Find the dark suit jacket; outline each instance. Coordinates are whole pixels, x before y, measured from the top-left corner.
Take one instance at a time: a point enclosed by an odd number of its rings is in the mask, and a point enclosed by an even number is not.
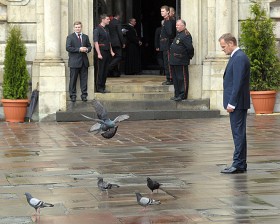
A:
[[[110,35],[111,42],[111,46],[114,47],[122,47],[124,43],[124,40],[123,35],[121,29],[122,29],[120,21],[114,18],[110,21],[110,22],[108,26]]]
[[[250,92],[249,88],[250,72],[250,63],[248,58],[244,52],[239,48],[230,59],[226,68],[224,75],[223,85],[224,89],[223,98],[223,105],[226,110],[228,104],[235,106],[235,109],[250,109]]]
[[[155,33],[154,45],[155,49],[158,48],[160,48],[160,36],[162,27],[160,26],[161,27],[157,27]]]
[[[81,46],[80,42],[76,34],[75,33],[71,33],[73,34],[68,35],[66,41],[66,49],[68,52],[69,58],[68,63],[68,67],[75,68],[81,68],[83,65],[84,62],[84,66],[89,67],[89,61],[87,55],[87,53],[81,52],[79,52],[79,49]],[[92,47],[88,36],[84,34],[82,34],[82,46],[88,48],[88,54],[92,49]]]

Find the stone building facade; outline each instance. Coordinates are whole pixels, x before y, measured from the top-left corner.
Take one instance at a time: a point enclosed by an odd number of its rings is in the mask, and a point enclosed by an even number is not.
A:
[[[38,107],[38,120],[55,120],[55,112],[61,110],[66,110],[66,103],[69,98],[68,94],[69,72],[67,61],[68,61],[68,55],[65,49],[65,42],[67,35],[73,31],[73,21],[80,20],[83,24],[83,32],[89,35],[91,43],[93,39],[93,31],[96,8],[100,2],[107,2],[104,0],[0,0],[0,83],[2,83],[5,42],[9,25],[19,25],[23,32],[23,37],[27,47],[27,55],[28,69],[32,79],[32,86],[30,90],[36,87],[38,81],[40,93]],[[222,101],[222,79],[225,67],[228,59],[221,50],[217,39],[224,33],[230,32],[238,36],[240,27],[240,21],[244,20],[249,14],[250,0],[180,0],[180,16],[187,21],[187,26],[192,34],[195,51],[195,55],[191,62],[190,69],[190,83],[189,98],[193,99],[210,98],[210,109],[219,109],[223,114]],[[280,37],[280,0],[262,0],[270,15],[277,21],[276,33],[278,38]],[[93,53],[89,53],[91,65],[89,71],[89,83],[88,87],[89,99],[94,99],[94,76]],[[279,100],[274,111],[280,111]],[[120,3],[123,0],[115,0]]]

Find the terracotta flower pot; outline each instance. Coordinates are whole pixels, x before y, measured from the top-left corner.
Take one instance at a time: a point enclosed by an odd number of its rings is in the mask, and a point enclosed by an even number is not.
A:
[[[252,101],[254,108],[256,114],[269,114],[273,113],[276,97],[276,91],[252,91],[250,92],[252,100]]]
[[[30,100],[26,99],[20,99],[16,100],[6,99],[2,99],[3,109],[4,107],[5,120],[9,122],[24,122],[25,114],[26,116],[27,106]]]

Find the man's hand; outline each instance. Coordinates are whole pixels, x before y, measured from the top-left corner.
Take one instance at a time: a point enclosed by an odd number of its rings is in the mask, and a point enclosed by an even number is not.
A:
[[[227,106],[227,109],[226,109],[228,113],[234,112],[234,109],[229,106]]]

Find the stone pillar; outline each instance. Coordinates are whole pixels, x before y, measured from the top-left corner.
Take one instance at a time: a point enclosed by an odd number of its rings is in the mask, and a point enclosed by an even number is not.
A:
[[[40,20],[37,27],[38,35],[43,42],[43,46],[39,45],[40,49],[44,52],[39,53],[34,63],[35,63],[34,71],[38,72],[39,91],[38,118],[40,121],[45,120],[53,121],[55,118],[56,112],[60,110],[66,110],[66,88],[65,65],[60,55],[61,49],[61,2],[56,0],[40,0],[36,2],[39,10],[39,15]],[[40,16],[43,15],[43,18]]]
[[[206,3],[204,0],[205,8],[206,6],[208,11],[206,21],[208,21],[204,29],[206,35],[207,41],[208,39],[206,49],[209,49],[205,53],[206,58],[203,62],[202,94],[202,98],[210,98],[210,109],[217,109],[221,111],[221,114],[226,114],[226,113],[223,107],[223,78],[224,70],[228,61],[228,56],[225,55],[221,48],[218,40],[221,35],[229,32],[234,34],[238,39],[238,1],[234,0],[230,1],[226,0],[208,0]]]
[[[60,19],[61,21],[60,14],[60,1],[56,0],[44,0],[44,23],[45,53],[45,58],[48,59],[54,60],[59,59],[61,59],[60,54],[60,38],[61,28]]]
[[[192,36],[194,49],[195,49],[195,53],[193,58],[190,63],[189,68],[190,79],[189,88],[188,99],[202,99],[202,59],[203,58],[201,53],[205,47],[203,40],[205,36],[202,31],[201,20],[202,22],[203,9],[201,6],[203,0],[195,0],[197,1],[189,0],[181,0],[181,19],[185,20],[187,29],[189,30]]]

